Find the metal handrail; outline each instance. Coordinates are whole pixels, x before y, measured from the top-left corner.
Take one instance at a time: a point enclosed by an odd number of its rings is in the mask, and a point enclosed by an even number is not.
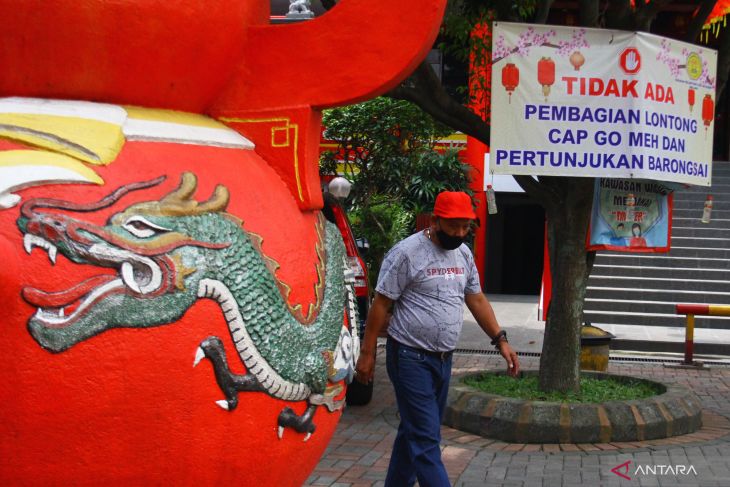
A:
[[[685,344],[685,350],[684,365],[694,365],[693,358],[694,342],[695,315],[720,316],[730,316],[730,306],[726,305],[694,304],[676,304],[676,314],[686,315]]]

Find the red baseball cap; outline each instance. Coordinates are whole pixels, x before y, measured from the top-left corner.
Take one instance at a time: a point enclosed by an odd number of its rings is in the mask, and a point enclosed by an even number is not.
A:
[[[444,218],[456,218],[475,219],[477,218],[472,206],[471,198],[467,193],[463,192],[443,191],[437,195],[433,215]]]

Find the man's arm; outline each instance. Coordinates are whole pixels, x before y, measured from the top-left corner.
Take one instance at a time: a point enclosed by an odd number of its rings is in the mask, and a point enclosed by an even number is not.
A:
[[[501,330],[497,321],[496,316],[491,305],[486,297],[483,293],[465,294],[465,301],[467,306],[483,331],[492,339],[499,334]],[[497,344],[500,352],[507,362],[509,374],[515,376],[519,373],[519,363],[517,355],[512,349],[508,342],[503,337]]]
[[[376,292],[374,299],[370,307],[366,323],[364,336],[361,343],[360,355],[357,362],[355,378],[360,382],[367,384],[373,380],[375,360],[375,353],[377,345],[377,339],[381,331],[385,326],[388,320],[388,315],[393,301],[384,295]]]

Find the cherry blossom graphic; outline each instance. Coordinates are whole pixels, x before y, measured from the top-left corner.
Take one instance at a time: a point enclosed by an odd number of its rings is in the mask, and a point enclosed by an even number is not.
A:
[[[504,36],[500,35],[495,41],[492,54],[494,64],[514,54],[524,57],[528,56],[531,48],[541,46],[557,49],[557,55],[564,57],[568,57],[580,48],[586,48],[591,47],[585,38],[586,29],[578,29],[573,31],[571,40],[554,40],[556,33],[555,29],[539,33],[531,26],[520,35],[515,45],[511,46],[506,43]]]
[[[709,67],[706,58],[702,54],[703,50],[691,51],[685,47],[681,50],[682,58],[672,56],[671,50],[672,44],[668,39],[661,40],[661,49],[655,58],[667,66],[671,75],[676,79],[684,77],[686,72],[682,71],[687,67],[685,63],[688,56],[694,52],[702,58],[702,71],[696,82],[704,85],[708,87],[715,88],[716,79],[709,75]]]

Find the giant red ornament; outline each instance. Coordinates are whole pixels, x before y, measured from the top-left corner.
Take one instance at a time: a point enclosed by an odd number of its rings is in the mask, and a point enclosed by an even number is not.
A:
[[[438,31],[446,0],[342,0],[329,13],[308,22],[269,26],[269,0],[0,0],[0,301],[4,350],[0,357],[0,485],[302,485],[319,459],[336,427],[356,345],[351,333],[352,315],[336,234],[319,216],[322,202],[317,163],[322,109],[372,98],[399,84],[425,57]],[[332,70],[332,60],[346,58],[359,70]]]

